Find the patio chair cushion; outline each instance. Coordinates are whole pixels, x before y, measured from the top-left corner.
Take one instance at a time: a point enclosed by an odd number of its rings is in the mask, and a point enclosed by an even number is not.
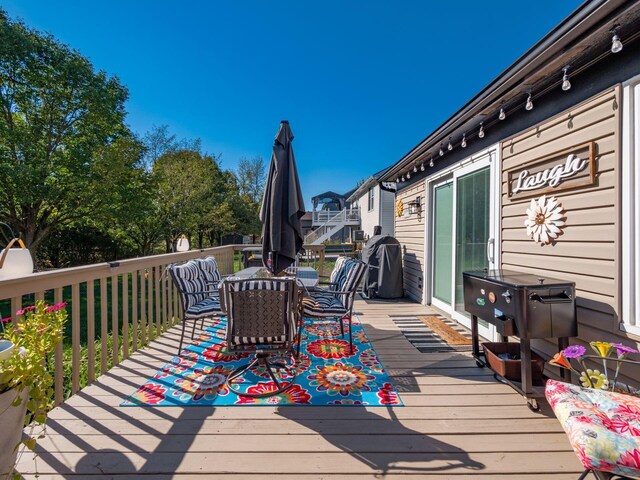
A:
[[[585,468],[620,475],[635,476],[640,474],[640,398],[625,394],[581,387],[548,379],[545,390],[545,395],[567,435],[572,446],[579,459]]]
[[[312,292],[310,296],[304,298],[302,303],[303,307],[303,315],[306,316],[318,318],[331,318],[342,317],[346,315],[348,311],[338,297],[338,295],[331,294],[323,292]]]
[[[214,256],[209,256],[202,259],[197,259],[197,264],[201,271],[205,281],[209,288],[213,287],[217,287],[221,279],[221,276],[217,262]],[[217,289],[213,291],[213,294],[218,295]]]
[[[186,311],[190,310],[192,306],[198,303],[208,296],[207,292],[211,290],[211,286],[207,284],[200,268],[195,260],[190,260],[184,264],[174,265],[170,266],[172,277],[183,299],[183,305]]]
[[[221,311],[219,298],[207,297],[194,304],[187,309],[186,313],[188,317],[192,319],[197,318],[201,318],[222,312]]]

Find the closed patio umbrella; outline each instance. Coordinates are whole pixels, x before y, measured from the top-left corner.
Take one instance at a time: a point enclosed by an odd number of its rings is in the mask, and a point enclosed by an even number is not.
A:
[[[261,210],[263,264],[274,274],[280,273],[294,262],[297,254],[302,251],[303,239],[300,219],[305,214],[305,209],[291,142],[294,138],[288,122],[283,119],[275,139]]]

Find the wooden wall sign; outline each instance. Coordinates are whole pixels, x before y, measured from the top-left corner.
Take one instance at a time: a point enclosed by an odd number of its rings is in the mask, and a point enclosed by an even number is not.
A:
[[[508,176],[508,194],[510,201],[526,197],[539,195],[591,185],[595,183],[596,166],[595,157],[595,142],[592,141],[575,146],[511,169],[506,172]]]

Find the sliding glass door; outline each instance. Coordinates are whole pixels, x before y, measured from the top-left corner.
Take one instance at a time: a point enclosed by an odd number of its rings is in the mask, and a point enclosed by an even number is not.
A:
[[[453,244],[453,192],[454,188],[452,180],[442,184],[434,186],[433,195],[434,206],[433,211],[433,294],[433,298],[446,305],[450,305],[452,300],[451,284],[453,277],[451,255]]]
[[[454,170],[446,179],[430,183],[432,204],[431,257],[431,302],[465,326],[470,326],[470,319],[464,309],[462,272],[469,270],[480,270],[486,268],[496,268],[493,261],[494,233],[495,224],[493,212],[495,196],[491,155],[487,153],[486,158],[481,158],[464,167]],[[480,325],[480,334],[490,339],[494,336],[488,324]]]

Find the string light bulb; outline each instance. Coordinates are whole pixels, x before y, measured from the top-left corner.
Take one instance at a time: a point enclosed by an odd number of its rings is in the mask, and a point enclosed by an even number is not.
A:
[[[534,107],[533,108],[532,95],[530,90],[529,92],[526,103],[525,108],[528,111],[532,110]]]
[[[462,148],[466,148],[467,146],[466,136],[466,132],[464,133],[463,134],[462,140],[461,142],[461,146]]]
[[[478,137],[480,138],[484,138],[485,134],[483,127],[483,122],[480,122],[480,128],[478,133]]]
[[[404,174],[401,178],[402,182],[406,181],[405,180]]]
[[[623,45],[621,40],[617,33],[617,26],[610,31],[612,34],[612,39],[611,52],[614,53],[618,53],[623,50]]]
[[[569,79],[568,70],[569,66],[567,66],[563,68],[562,86],[561,87],[563,91],[569,91],[571,87],[571,83]]]
[[[396,183],[400,183],[400,177],[397,177],[396,179]]]
[[[406,175],[406,178],[409,179],[411,178],[411,174],[409,170]]]
[[[417,173],[418,169],[417,171],[417,167],[418,166],[414,165],[413,172],[416,173]]]
[[[425,166],[424,162],[422,162],[420,170],[423,172],[425,171]]]
[[[433,158],[431,158],[429,164],[429,165],[432,169],[434,167],[434,163]]]
[[[444,155],[443,144],[441,143],[439,151],[439,155],[442,156]]]
[[[447,148],[450,152],[453,148],[451,140],[451,136],[450,135],[448,144]]]
[[[499,116],[499,120],[505,120],[506,116],[504,109],[501,106]]]

